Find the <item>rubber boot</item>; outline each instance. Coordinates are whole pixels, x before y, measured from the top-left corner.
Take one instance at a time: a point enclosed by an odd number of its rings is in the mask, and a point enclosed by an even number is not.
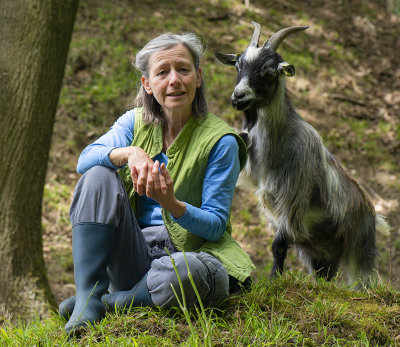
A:
[[[155,306],[151,298],[147,285],[147,273],[139,282],[135,284],[133,288],[127,291],[119,291],[111,294],[103,295],[102,301],[106,304],[108,309],[112,311],[126,311],[130,309],[130,307],[146,306],[150,307]]]
[[[69,320],[70,317],[73,311],[74,310],[76,297],[75,296],[69,297],[71,298],[66,299],[60,303],[59,308],[59,315],[67,320]]]
[[[102,300],[106,305],[108,310],[115,311],[115,307],[120,310],[129,309],[129,306],[133,307],[140,306],[154,306],[149,293],[148,294],[147,285],[144,289],[144,284],[146,283],[147,275],[139,282],[129,291],[122,291],[116,292],[112,294],[103,295]],[[74,309],[76,299],[75,295],[61,302],[59,309],[59,315],[65,319],[69,319]],[[133,297],[133,303],[131,302]]]
[[[79,331],[89,323],[92,324],[97,322],[103,318],[106,311],[106,307],[101,300],[102,295],[105,294],[109,286],[109,279],[106,271],[113,244],[114,232],[114,227],[110,225],[95,223],[80,223],[73,226],[72,233],[72,245],[74,265],[74,273],[76,289],[76,298],[73,312],[65,327],[66,333],[75,333]]]

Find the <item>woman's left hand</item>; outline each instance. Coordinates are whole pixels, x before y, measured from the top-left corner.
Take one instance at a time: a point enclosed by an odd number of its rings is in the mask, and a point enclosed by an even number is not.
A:
[[[147,179],[146,190],[146,196],[153,199],[159,203],[162,207],[171,213],[174,218],[178,218],[182,216],[186,211],[186,206],[184,202],[177,200],[174,194],[174,188],[173,181],[164,163],[160,165],[158,160],[156,160],[152,167],[149,167]]]

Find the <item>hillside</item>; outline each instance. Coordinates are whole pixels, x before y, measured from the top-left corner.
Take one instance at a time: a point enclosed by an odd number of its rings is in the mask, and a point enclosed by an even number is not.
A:
[[[377,235],[380,253],[378,269],[382,281],[400,289],[400,216],[399,212],[400,174],[400,122],[399,118],[400,86],[400,21],[398,17],[388,14],[375,1],[360,1],[334,0],[322,5],[320,1],[281,1],[277,2],[251,1],[248,8],[239,0],[174,1],[87,0],[81,2],[76,22],[56,121],[45,191],[43,211],[44,251],[52,288],[58,301],[74,293],[70,232],[68,213],[73,188],[79,177],[75,170],[76,161],[82,149],[106,131],[125,110],[131,107],[138,77],[131,64],[137,50],[153,37],[165,31],[193,31],[201,37],[207,48],[202,64],[204,70],[210,109],[235,127],[240,127],[241,115],[230,106],[230,95],[235,83],[235,71],[216,63],[213,54],[217,51],[228,53],[244,51],[253,33],[252,20],[259,22],[262,28],[261,42],[273,32],[288,25],[309,25],[309,29],[286,40],[279,49],[280,55],[296,67],[297,75],[286,82],[293,101],[301,115],[319,131],[327,146],[344,164],[352,174],[367,186],[377,210],[386,215],[392,227],[391,236]],[[264,277],[271,265],[271,247],[273,232],[258,215],[256,197],[250,192],[238,188],[232,213],[235,236],[256,262],[259,274]],[[286,264],[289,270],[302,270],[292,252]]]

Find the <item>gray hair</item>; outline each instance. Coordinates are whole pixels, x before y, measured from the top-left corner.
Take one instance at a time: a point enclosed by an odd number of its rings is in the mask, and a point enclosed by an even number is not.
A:
[[[136,55],[135,66],[141,73],[143,77],[149,78],[149,61],[152,54],[161,51],[168,49],[179,44],[183,44],[189,51],[192,57],[196,71],[198,71],[200,64],[200,58],[203,53],[203,46],[199,38],[193,33],[174,34],[170,33],[165,33],[149,41]],[[143,107],[143,121],[148,124],[163,122],[165,121],[162,112],[161,106],[152,95],[147,94],[142,84],[135,100],[136,106]],[[203,77],[202,76],[201,85],[196,91],[192,106],[192,114],[194,117],[201,118],[206,116],[208,112],[208,108],[205,95],[205,89]]]

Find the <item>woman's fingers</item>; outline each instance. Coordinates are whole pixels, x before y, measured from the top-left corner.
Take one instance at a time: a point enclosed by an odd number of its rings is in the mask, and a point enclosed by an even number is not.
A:
[[[164,163],[162,165],[161,163],[160,169],[161,173],[164,178],[165,182],[167,186],[171,185],[173,182],[171,177]]]
[[[146,189],[146,196],[151,198],[153,197],[154,187],[154,179],[152,173],[151,167],[149,167],[147,176]]]
[[[160,183],[159,182],[159,174],[158,170],[159,166],[159,162],[157,161],[151,166],[153,167],[149,167],[146,191],[146,195],[149,197],[154,197],[153,194],[156,194],[159,190]]]
[[[152,171],[153,178],[154,182],[154,189],[157,191],[161,190],[160,189],[160,175],[159,170],[160,164],[158,160],[157,159],[153,166]]]
[[[131,171],[131,176],[134,188],[138,194],[143,195],[146,191],[147,182],[148,176],[148,172],[152,167],[154,163],[153,161],[144,150],[139,147],[135,147],[131,146],[130,149],[130,153],[128,156],[128,166]]]
[[[133,167],[131,171],[131,177],[135,191],[137,191],[137,187],[138,175],[137,171],[135,167]]]
[[[137,190],[136,188],[137,193],[141,196],[146,193],[146,188],[148,176],[148,167],[147,163],[144,163],[143,167],[140,171],[137,180]]]
[[[167,186],[164,176],[161,174],[159,174],[160,184],[160,189],[163,194],[166,194],[167,192],[168,187]]]
[[[152,165],[145,162],[140,170],[135,167],[132,168],[131,175],[134,187],[137,193],[141,196],[145,193],[148,197],[156,199],[161,198],[160,193],[164,195],[168,194],[168,188],[173,185],[172,179],[164,163],[160,165],[158,160]]]

